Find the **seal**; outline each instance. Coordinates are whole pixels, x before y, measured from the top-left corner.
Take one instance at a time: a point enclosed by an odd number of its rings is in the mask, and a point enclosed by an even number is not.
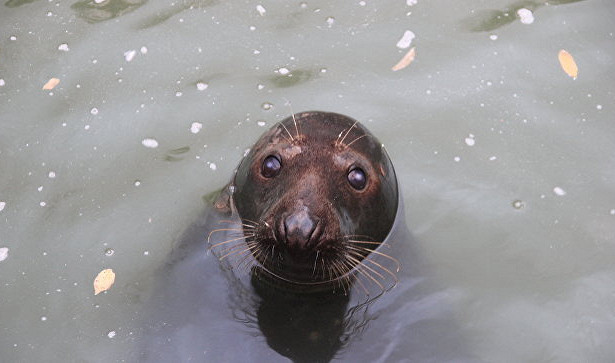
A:
[[[355,119],[336,113],[313,111],[293,115],[281,121],[264,133],[241,161],[232,180],[215,202],[216,209],[229,212],[236,220],[222,221],[228,225],[212,230],[209,236],[210,247],[221,260],[232,259],[234,268],[252,262],[251,269],[266,279],[290,287],[297,287],[305,291],[341,288],[346,292],[358,275],[384,289],[384,279],[390,278],[396,279],[394,269],[367,257],[375,254],[395,263],[399,271],[399,263],[392,257],[377,250],[391,230],[397,214],[399,199],[396,175],[388,154],[379,140]],[[223,231],[232,233],[220,241],[217,234]]]

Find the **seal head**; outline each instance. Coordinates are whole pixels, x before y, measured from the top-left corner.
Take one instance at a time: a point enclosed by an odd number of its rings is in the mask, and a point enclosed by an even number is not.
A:
[[[304,285],[323,285],[345,279],[349,285],[351,272],[361,268],[361,261],[380,245],[390,231],[396,216],[398,205],[398,188],[394,169],[384,147],[368,130],[355,120],[341,114],[321,112],[304,112],[285,119],[273,127],[261,137],[241,162],[231,184],[234,190],[230,198],[235,210],[242,222],[247,247],[262,269],[271,276],[289,283]],[[371,274],[369,266],[362,271]]]

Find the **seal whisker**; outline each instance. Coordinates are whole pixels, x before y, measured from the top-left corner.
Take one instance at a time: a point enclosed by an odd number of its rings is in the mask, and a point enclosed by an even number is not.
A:
[[[378,245],[382,245],[387,246],[389,245],[383,242],[371,241],[353,240],[347,240],[347,242],[355,244],[363,244]]]
[[[212,249],[224,244],[230,243],[235,241],[247,238],[254,237],[254,234],[250,234],[252,235],[246,235],[242,237],[235,238],[221,242],[215,244],[210,247],[210,249]]]
[[[399,272],[401,264],[400,263],[397,259],[387,254],[374,250],[370,250],[370,249],[358,246],[348,246],[346,247],[350,249],[361,250],[366,251],[366,252],[378,255],[388,259],[392,261],[396,264],[396,272]]]
[[[365,258],[363,261],[361,261],[350,255],[348,255],[345,257],[356,263],[357,269],[360,266],[364,267],[375,274],[383,280],[385,280],[385,277],[381,274],[368,266],[363,262],[365,262]],[[356,255],[360,255],[358,253],[354,252]]]
[[[245,218],[241,218],[241,221],[245,223],[246,221],[254,225],[255,227],[260,225],[260,223],[256,221]]]
[[[219,224],[225,223],[230,224],[242,225],[240,226],[247,227],[253,229],[254,229],[258,226],[256,225],[251,225],[246,223],[242,221],[240,222],[229,220],[221,220],[220,219]]]
[[[368,136],[370,135],[365,134],[363,135],[358,137],[354,140],[346,145],[346,148],[350,147],[350,145],[363,138]]]
[[[385,289],[383,285],[375,278],[369,273],[363,270],[363,267],[365,267],[364,263],[363,265],[359,265],[356,267],[358,267],[357,271],[370,279],[376,284],[379,286],[382,291],[385,291]]]
[[[316,256],[315,257],[313,269],[312,273],[312,277],[314,277],[315,276],[316,266],[318,260],[319,252],[321,251],[317,250],[316,252]]]
[[[237,244],[236,245],[232,245],[228,247],[222,248],[217,251],[216,252],[220,254],[224,254],[234,249],[240,248],[246,246],[244,245],[249,245],[257,243],[253,241],[247,241],[246,239],[245,243],[241,242],[237,242]]]
[[[215,229],[210,232],[208,236],[208,242],[209,242],[212,235],[213,234],[218,232],[227,231],[234,231],[243,232],[243,229],[241,228],[223,228],[219,229]]]
[[[295,126],[296,132],[296,136],[298,139],[300,134],[299,132],[298,125],[295,117],[295,113],[293,111],[292,105],[290,101],[288,99],[284,98],[282,98],[286,101],[285,105],[288,105],[291,112],[291,116],[293,120]]]
[[[344,145],[344,143],[343,143],[345,139],[358,122],[359,121],[355,121],[349,129],[348,127],[348,129],[341,140],[339,140],[339,144]]]
[[[294,138],[293,137],[285,125],[281,122],[278,123],[285,129],[288,134],[290,138],[291,142],[288,143],[292,143],[294,142]]]
[[[356,278],[358,279],[355,280],[363,290],[368,297],[370,295],[369,291],[360,279]]]
[[[257,245],[253,245],[251,246],[246,248],[246,249],[239,251],[232,251],[226,254],[219,258],[220,262],[221,261],[229,256],[230,256],[234,254],[240,254],[244,252],[250,251],[257,247]]]
[[[394,286],[396,286],[397,285],[399,281],[396,275],[391,271],[385,267],[374,261],[370,259],[367,259],[364,261],[369,262],[377,266],[386,272],[393,277],[394,281]]]
[[[252,257],[255,259],[262,253],[262,249],[258,244],[256,250],[246,254],[235,266],[240,273],[244,273],[248,271],[250,264],[250,257]]]

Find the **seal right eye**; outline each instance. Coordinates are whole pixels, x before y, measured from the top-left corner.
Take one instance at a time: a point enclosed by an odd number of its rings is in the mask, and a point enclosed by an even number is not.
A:
[[[274,177],[279,174],[281,167],[281,162],[278,157],[272,155],[268,155],[264,160],[262,167],[261,174],[266,178],[270,178]]]

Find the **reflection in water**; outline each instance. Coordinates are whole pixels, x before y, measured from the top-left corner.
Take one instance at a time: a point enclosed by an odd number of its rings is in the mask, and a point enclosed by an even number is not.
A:
[[[533,12],[542,6],[551,5],[559,5],[579,2],[585,0],[554,0],[550,1],[524,0],[513,3],[503,10],[487,10],[477,11],[475,15],[465,19],[464,23],[469,30],[475,32],[482,32],[491,31],[502,27],[516,20],[518,10],[524,8]]]
[[[268,345],[277,352],[295,362],[327,362],[334,358],[352,337],[360,333],[369,320],[368,307],[382,294],[346,309],[351,296],[340,290],[315,293],[288,292],[284,290],[253,270],[252,275],[252,285],[260,300],[256,309],[257,326],[265,337]]]
[[[148,0],[108,0],[97,3],[91,0],[81,0],[70,6],[77,14],[80,17],[91,23],[95,23],[119,17],[140,7],[145,4]]]

